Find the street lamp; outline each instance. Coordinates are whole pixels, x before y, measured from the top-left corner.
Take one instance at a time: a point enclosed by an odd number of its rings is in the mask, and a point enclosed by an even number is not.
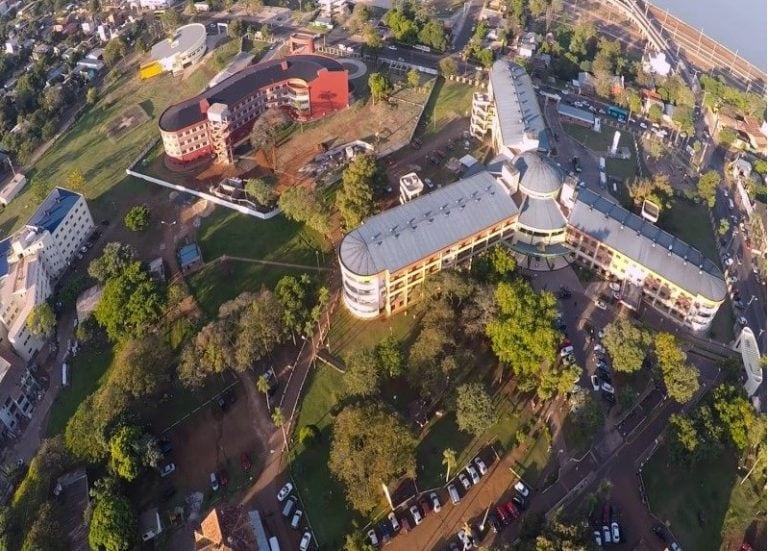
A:
[[[172,226],[176,224],[178,222],[175,220],[172,222],[168,222],[161,220],[160,223],[164,225],[168,225]]]

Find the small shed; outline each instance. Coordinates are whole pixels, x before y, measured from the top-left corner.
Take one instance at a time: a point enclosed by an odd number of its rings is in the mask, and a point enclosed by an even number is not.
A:
[[[184,246],[178,250],[177,255],[182,272],[192,271],[203,264],[201,252],[197,244],[193,243]]]
[[[460,162],[463,168],[467,169],[472,167],[473,166],[478,163],[478,160],[470,154],[465,154],[460,160]]]

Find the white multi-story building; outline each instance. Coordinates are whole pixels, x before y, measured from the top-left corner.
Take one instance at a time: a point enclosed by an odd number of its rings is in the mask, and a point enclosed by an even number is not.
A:
[[[40,385],[24,362],[14,353],[6,348],[0,348],[0,442],[5,442],[19,435],[32,415],[41,389]]]
[[[28,361],[42,347],[43,342],[29,334],[26,325],[27,318],[35,306],[46,301],[52,292],[53,283],[69,265],[74,256],[93,231],[94,223],[86,202],[82,195],[60,188],[55,188],[38,208],[24,227],[15,234],[0,242],[0,331],[21,358]]]
[[[487,93],[474,93],[473,98],[470,131],[474,136],[480,139],[490,130],[495,151],[511,159],[516,155],[531,150],[547,151],[549,149],[546,134],[546,127],[530,77],[522,67],[506,60],[497,60],[491,68]]]
[[[318,0],[318,7],[320,11],[320,16],[328,18],[339,17],[344,17],[350,13],[352,1],[344,0]]]

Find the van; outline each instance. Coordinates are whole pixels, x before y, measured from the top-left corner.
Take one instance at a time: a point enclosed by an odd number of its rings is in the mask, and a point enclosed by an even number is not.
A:
[[[448,490],[451,501],[454,505],[458,504],[460,500],[460,498],[459,494],[455,485],[451,484],[450,486],[449,484]]]
[[[278,540],[276,537],[273,536],[268,540],[270,551],[280,551],[280,548]]]
[[[296,503],[295,497],[290,496],[286,501],[282,511],[283,516],[287,518],[291,515]]]

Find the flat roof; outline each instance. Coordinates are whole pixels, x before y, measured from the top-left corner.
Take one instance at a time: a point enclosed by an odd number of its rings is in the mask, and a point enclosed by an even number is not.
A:
[[[546,128],[531,79],[523,67],[505,60],[498,60],[492,65],[490,77],[503,144],[512,147],[520,143],[526,134],[538,137]]]
[[[165,39],[152,46],[151,53],[151,57],[156,60],[160,60],[169,58],[180,53],[185,53],[196,45],[201,38],[205,40],[206,34],[206,29],[204,25],[200,23],[192,23],[178,28],[174,33],[172,38]]]
[[[367,219],[362,225],[348,233],[343,239],[339,248],[339,260],[348,270],[358,275],[373,275],[384,271],[395,272],[415,262],[517,214],[519,209],[504,187],[488,171],[482,171]]]
[[[171,132],[181,130],[205,119],[205,115],[201,110],[201,103],[206,100],[209,105],[220,102],[231,107],[257,90],[269,85],[284,81],[291,78],[298,78],[308,82],[312,81],[322,69],[331,71],[346,72],[344,66],[333,58],[317,55],[293,55],[282,59],[271,60],[248,67],[210,88],[198,95],[167,108],[160,116],[159,125],[162,130]]]
[[[557,110],[559,114],[564,115],[579,120],[593,124],[595,119],[594,114],[589,111],[574,106],[559,102]]]
[[[198,261],[201,260],[201,253],[199,248],[196,244],[192,243],[184,246],[179,249],[177,254],[181,265],[186,266]]]
[[[569,225],[585,233],[645,267],[672,283],[695,295],[700,295],[714,302],[722,301],[726,296],[727,290],[723,274],[715,264],[695,248],[593,191],[585,188],[578,192],[575,203],[568,220]]]

